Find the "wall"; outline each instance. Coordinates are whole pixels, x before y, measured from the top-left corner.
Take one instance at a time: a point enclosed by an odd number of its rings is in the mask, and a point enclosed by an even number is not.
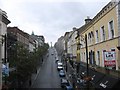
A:
[[[111,4],[111,2],[109,5],[105,7],[102,11],[97,14],[96,17],[94,17],[91,23],[88,24],[90,25],[86,25],[86,29],[81,33],[80,32],[81,36],[82,36],[84,37],[86,33],[88,37],[88,34],[92,31],[94,35],[93,39],[90,42],[89,38],[87,38],[88,44],[88,54],[91,50],[94,51],[95,55],[94,58],[95,56],[95,63],[98,62],[97,59],[97,51],[100,51],[100,66],[104,67],[104,61],[103,50],[110,51],[111,49],[115,49],[116,55],[116,69],[118,69],[118,59],[119,61],[118,54],[118,48],[117,50],[118,42],[118,28],[117,13],[116,15],[117,8],[115,7],[115,3]],[[80,51],[81,53],[81,61],[86,62],[86,55],[85,42],[84,44],[85,40],[82,41],[79,42],[83,45],[82,46]],[[114,38],[110,38],[109,27],[109,23],[112,19],[113,21],[114,28],[115,32],[114,30],[115,35]],[[105,41],[102,41],[101,31],[100,30],[102,29],[100,29],[103,25],[105,29]],[[97,43],[96,41],[96,30],[98,30],[98,36],[99,38]],[[89,60],[90,60],[90,56],[88,55],[89,56]],[[82,40],[82,37],[81,38]]]

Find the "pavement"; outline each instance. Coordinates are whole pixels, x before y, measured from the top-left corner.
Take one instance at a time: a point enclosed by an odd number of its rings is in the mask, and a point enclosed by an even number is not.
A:
[[[39,67],[37,67],[37,73],[33,73],[31,76],[31,85],[29,85],[29,79],[25,84],[25,88],[31,88],[35,81],[41,69],[41,68],[45,62],[46,58],[46,56],[44,56],[43,60],[44,61],[40,63]]]
[[[45,59],[43,59],[43,63],[39,66],[41,67],[38,67],[36,75],[35,72],[33,75],[32,73],[31,79],[31,83],[32,81],[31,86],[32,87],[36,79],[37,78],[42,66],[45,62]]]
[[[70,84],[73,88],[73,82],[72,73],[75,73],[73,72],[74,70],[70,64],[71,63],[67,62],[67,68],[66,77],[69,81]]]

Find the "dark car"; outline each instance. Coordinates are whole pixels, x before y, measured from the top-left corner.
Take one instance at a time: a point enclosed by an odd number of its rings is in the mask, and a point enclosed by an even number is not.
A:
[[[56,57],[55,63],[58,63],[59,61],[58,57],[57,59]]]
[[[54,55],[54,53],[50,54],[53,55]]]
[[[70,86],[69,82],[68,81],[66,78],[62,78],[61,81],[61,86],[62,88],[66,88],[66,86]]]
[[[61,77],[65,77],[65,72],[62,70],[60,70],[59,75]]]

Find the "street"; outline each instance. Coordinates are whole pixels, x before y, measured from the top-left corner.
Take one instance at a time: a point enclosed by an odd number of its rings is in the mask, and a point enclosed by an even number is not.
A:
[[[49,51],[47,58],[46,56],[46,61],[45,59],[41,68],[40,67],[40,72],[39,72],[37,77],[32,86],[30,87],[33,88],[61,88],[60,85],[60,80],[59,73],[58,73],[55,61],[55,55],[54,48],[50,48]]]

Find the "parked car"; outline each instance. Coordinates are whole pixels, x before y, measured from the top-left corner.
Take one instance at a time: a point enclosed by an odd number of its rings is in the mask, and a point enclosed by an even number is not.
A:
[[[69,82],[66,78],[62,78],[61,81],[61,86],[62,88],[66,88],[66,86],[70,86]]]
[[[70,85],[66,85],[65,88],[65,90],[74,90],[72,86]]]
[[[60,60],[56,59],[55,62],[56,63]]]
[[[55,59],[55,63],[57,63],[59,61],[58,57],[56,58],[55,56],[56,61]]]
[[[54,53],[50,54],[53,55],[54,55]]]
[[[63,70],[63,66],[58,66],[57,69],[58,71]]]
[[[61,77],[65,77],[65,73],[64,70],[60,70],[59,75]]]
[[[62,62],[58,61],[57,64],[57,66],[62,66],[63,65]]]

